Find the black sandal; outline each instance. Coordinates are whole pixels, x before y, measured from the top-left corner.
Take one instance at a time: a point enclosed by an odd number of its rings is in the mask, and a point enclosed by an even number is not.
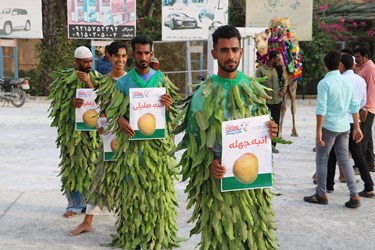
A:
[[[362,190],[364,191],[359,192],[359,196],[367,198],[371,198],[375,197],[375,192],[373,191],[367,192],[366,190]]]
[[[310,196],[306,196],[304,197],[304,201],[311,203],[321,204],[323,205],[327,205],[328,203],[328,199],[325,197],[323,197],[319,196],[316,192],[314,195]]]

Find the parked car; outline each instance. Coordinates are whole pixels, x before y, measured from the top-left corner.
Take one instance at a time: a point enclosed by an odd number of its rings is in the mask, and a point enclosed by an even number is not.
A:
[[[192,17],[189,16],[184,13],[175,12],[171,12],[164,20],[164,25],[169,27],[172,30],[176,29],[189,28],[196,28],[197,26],[197,22],[196,18]]]
[[[0,13],[0,30],[1,28],[6,35],[7,35],[11,34],[13,30],[18,29],[24,29],[25,31],[29,31],[31,27],[31,23],[29,14],[28,14],[27,10],[18,8],[4,8]]]

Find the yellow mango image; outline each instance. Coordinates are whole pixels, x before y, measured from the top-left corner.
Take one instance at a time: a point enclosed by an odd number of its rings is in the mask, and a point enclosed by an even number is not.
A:
[[[153,134],[155,132],[156,128],[156,120],[153,114],[149,113],[146,113],[139,118],[137,124],[139,129],[141,133],[147,136],[149,136]]]
[[[96,110],[92,109],[85,111],[82,116],[82,118],[85,124],[89,127],[96,127],[98,118],[98,114]]]
[[[233,165],[233,173],[237,180],[244,184],[250,184],[255,181],[258,175],[259,165],[257,157],[254,154],[250,153],[245,153],[236,160]]]
[[[114,151],[114,153],[118,152],[119,149],[116,138],[114,138],[110,143],[110,147],[113,153]]]

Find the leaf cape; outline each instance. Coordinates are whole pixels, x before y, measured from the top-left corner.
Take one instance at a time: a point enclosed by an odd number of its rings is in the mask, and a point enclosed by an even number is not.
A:
[[[107,110],[107,116],[110,122],[109,127],[115,130],[119,147],[115,169],[119,172],[119,191],[116,196],[117,234],[113,237],[112,246],[128,249],[135,249],[139,246],[143,249],[170,249],[178,246],[176,237],[177,233],[177,228],[175,219],[176,215],[175,207],[177,206],[176,193],[173,182],[177,179],[178,168],[173,157],[168,154],[174,147],[174,141],[170,134],[173,128],[172,122],[177,115],[177,110],[172,104],[167,115],[166,139],[151,140],[129,141],[128,137],[118,126],[117,122],[120,116],[129,117],[129,98],[117,89],[113,93],[112,100]],[[165,87],[167,92],[175,101],[179,99],[175,86],[161,73],[155,87]],[[130,72],[120,80],[125,83],[127,87],[137,85]]]
[[[186,148],[179,164],[182,168],[183,181],[188,181],[185,191],[188,195],[187,209],[194,208],[189,222],[195,222],[194,228],[190,231],[190,235],[201,234],[200,249],[277,249],[277,240],[274,234],[276,228],[274,220],[274,212],[271,206],[272,195],[269,189],[259,189],[220,193],[220,181],[211,175],[210,166],[214,159],[221,159],[221,125],[223,121],[268,114],[268,110],[264,100],[267,96],[263,87],[253,78],[248,77],[238,71],[238,76],[234,79],[227,79],[214,75],[201,85],[189,100],[183,104],[185,118],[175,131],[185,130],[186,134],[176,150]]]
[[[50,112],[49,116],[52,120],[51,127],[57,127],[57,135],[56,143],[60,150],[60,163],[59,163],[62,186],[61,191],[68,193],[73,191],[82,192],[87,195],[90,182],[90,174],[94,168],[98,153],[99,143],[96,131],[92,132],[81,132],[75,130],[75,108],[71,106],[72,97],[75,97],[77,88],[85,88],[85,84],[79,80],[74,69],[69,69],[51,73],[50,75],[56,79],[51,83],[51,89],[48,97],[51,101]],[[92,82],[94,82],[94,73],[92,70],[89,74]]]

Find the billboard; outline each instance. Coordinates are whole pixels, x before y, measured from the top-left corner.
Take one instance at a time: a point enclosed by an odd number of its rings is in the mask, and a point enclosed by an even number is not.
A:
[[[76,39],[130,39],[134,37],[136,33],[136,0],[67,0],[68,20],[68,37]]]
[[[2,0],[0,3],[0,38],[38,39],[43,38],[42,23],[42,6],[41,4],[42,0],[26,0],[8,1]]]
[[[208,31],[228,23],[228,0],[162,0],[162,41],[175,41],[198,40],[207,40],[208,36]]]
[[[268,27],[270,20],[276,18],[281,18],[288,17],[291,23],[290,31],[295,34],[299,41],[312,41],[312,22],[313,4],[313,0],[281,0],[277,1],[267,0],[246,0],[246,27]]]

